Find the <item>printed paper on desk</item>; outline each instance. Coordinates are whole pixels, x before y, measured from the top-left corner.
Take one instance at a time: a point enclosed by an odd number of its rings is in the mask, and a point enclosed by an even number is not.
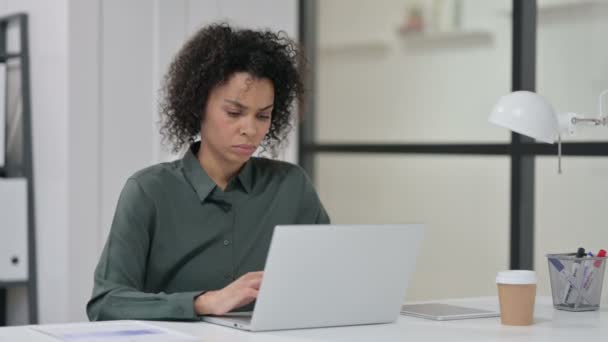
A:
[[[189,342],[201,340],[192,336],[177,331],[148,324],[136,321],[120,321],[116,322],[81,323],[58,325],[32,327],[32,329],[66,342],[100,342],[104,341],[129,342],[137,342],[141,341],[152,342]]]

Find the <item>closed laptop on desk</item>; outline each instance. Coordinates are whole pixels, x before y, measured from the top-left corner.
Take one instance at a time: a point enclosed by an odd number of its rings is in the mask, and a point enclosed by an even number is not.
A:
[[[205,317],[204,321],[254,331],[322,327],[393,322],[398,317],[407,286],[414,268],[423,236],[423,226],[418,224],[403,225],[309,225],[277,226],[274,232],[255,309],[251,317]]]

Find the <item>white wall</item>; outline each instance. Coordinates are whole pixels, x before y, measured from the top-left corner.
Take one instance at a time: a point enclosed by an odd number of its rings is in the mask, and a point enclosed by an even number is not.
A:
[[[153,2],[146,0],[102,0],[101,5],[101,64],[102,74],[101,80],[100,161],[100,173],[101,223],[102,237],[99,241],[98,251],[100,251],[110,227],[118,195],[127,178],[136,171],[154,163],[155,132],[153,130],[153,121],[156,100],[152,81],[156,71],[153,67],[153,38]]]
[[[69,128],[68,132],[69,170],[68,232],[67,241],[68,253],[66,261],[69,268],[60,283],[67,292],[67,300],[63,302],[47,297],[48,304],[39,304],[41,322],[59,322],[83,319],[83,301],[91,295],[92,279],[91,272],[97,261],[97,248],[100,237],[101,179],[102,172],[100,155],[101,145],[102,100],[101,96],[102,60],[99,28],[101,24],[100,2],[96,0],[69,1],[68,12],[68,59],[69,63],[68,78]],[[49,315],[49,305],[54,305],[66,311],[61,315]],[[45,283],[39,282],[40,291],[44,291]]]
[[[204,24],[227,18],[233,23],[242,26],[282,29],[297,39],[297,1],[267,0],[254,2],[243,0],[220,1],[171,0],[0,0],[0,15],[24,10],[30,17],[30,39],[32,87],[32,100],[37,216],[39,309],[40,321],[46,323],[86,320],[85,305],[91,293],[93,271],[109,230],[118,195],[127,177],[139,169],[174,157],[160,147],[157,123],[158,90],[165,70],[173,56],[189,34]],[[27,322],[25,292],[21,289],[10,293],[9,324],[19,324]],[[283,158],[294,162],[297,157],[295,140]]]
[[[52,321],[54,317],[66,317],[68,261],[68,186],[69,178],[68,155],[68,131],[69,127],[68,110],[68,41],[67,36],[68,4],[66,0],[49,1],[33,0],[0,0],[0,15],[7,15],[19,12],[25,12],[29,14],[32,116],[32,126],[35,188],[37,254],[37,265],[39,288],[39,305],[45,309],[40,313],[43,320]],[[10,301],[8,322],[16,324],[27,320],[27,306],[24,295],[26,291],[18,291]]]

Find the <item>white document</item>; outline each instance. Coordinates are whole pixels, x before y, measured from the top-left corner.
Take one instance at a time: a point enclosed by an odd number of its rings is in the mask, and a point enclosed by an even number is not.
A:
[[[76,323],[72,324],[41,326],[32,327],[32,329],[39,332],[66,342],[110,342],[114,341],[119,342],[137,342],[141,341],[152,342],[184,342],[201,341],[199,338],[173,330],[137,321],[112,321],[109,322]]]
[[[0,63],[0,167],[3,167],[5,164],[5,155],[6,147],[5,143],[6,139],[6,135],[5,135],[7,128],[6,117],[7,119],[6,110],[6,63]]]
[[[27,189],[27,180],[24,178],[0,178],[0,282],[23,281],[28,279],[28,212]]]

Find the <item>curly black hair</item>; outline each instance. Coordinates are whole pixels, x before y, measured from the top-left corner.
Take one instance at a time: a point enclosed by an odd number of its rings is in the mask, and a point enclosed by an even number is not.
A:
[[[201,122],[204,118],[204,109],[211,91],[217,86],[225,82],[236,72],[246,72],[259,79],[269,79],[274,87],[274,104],[270,128],[261,144],[264,151],[269,151],[275,157],[281,144],[291,129],[292,114],[294,110],[294,100],[301,100],[305,91],[300,71],[304,66],[297,44],[287,36],[285,32],[257,31],[246,29],[235,29],[224,23],[203,27],[186,42],[173,61],[165,77],[160,107],[161,121],[160,131],[165,144],[172,145],[173,152],[178,152],[184,147],[194,142],[200,133]]]

